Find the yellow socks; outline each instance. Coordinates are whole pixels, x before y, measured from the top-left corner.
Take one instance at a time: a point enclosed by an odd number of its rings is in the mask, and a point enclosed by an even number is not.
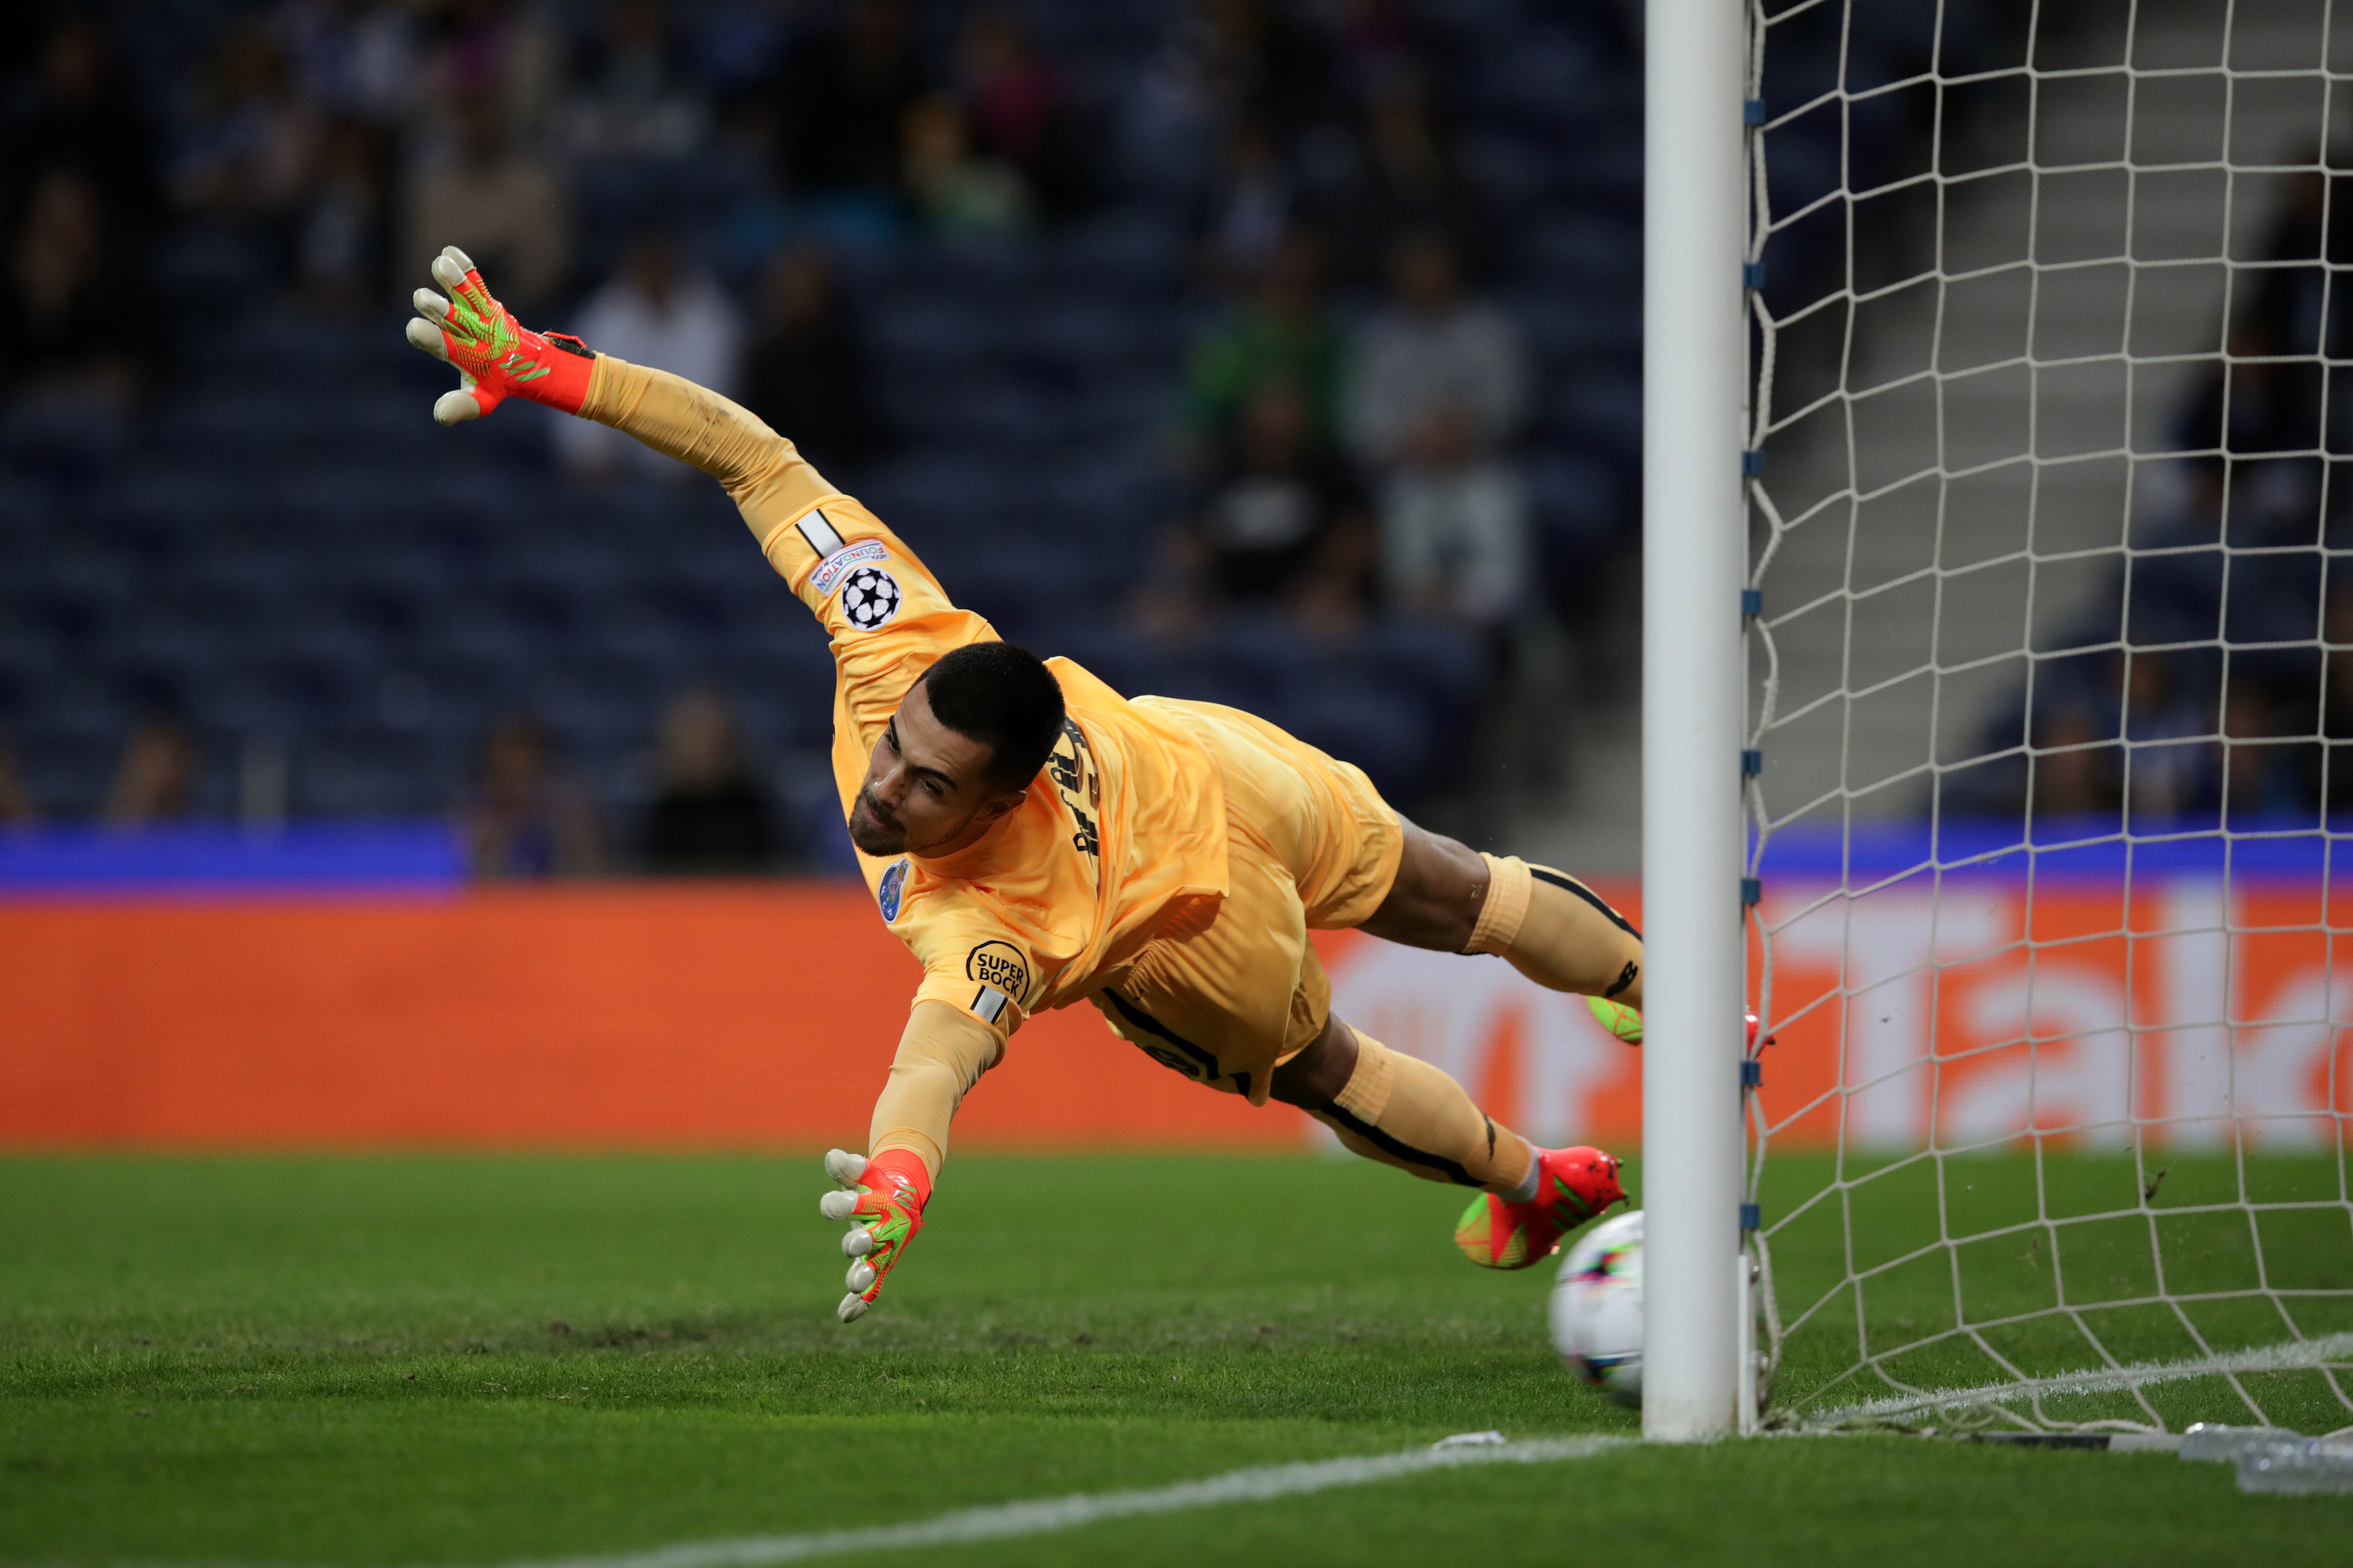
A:
[[[1585,885],[1559,872],[1518,859],[1482,855],[1490,872],[1487,893],[1465,952],[1500,954],[1525,976],[1550,989],[1604,997],[1639,1011],[1641,1005],[1641,933]]]
[[[1534,1157],[1526,1140],[1484,1115],[1459,1084],[1437,1067],[1392,1050],[1361,1031],[1354,1031],[1358,1052],[1353,1074],[1331,1104],[1314,1113],[1355,1153],[1400,1168],[1423,1178],[1511,1194],[1533,1184]]]

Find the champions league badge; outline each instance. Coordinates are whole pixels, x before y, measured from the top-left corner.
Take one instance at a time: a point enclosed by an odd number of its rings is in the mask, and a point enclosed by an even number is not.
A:
[[[899,612],[903,593],[895,578],[881,566],[860,565],[850,573],[839,594],[841,611],[852,627],[860,632],[875,631],[890,622]]]
[[[879,887],[879,901],[881,912],[886,923],[894,922],[901,910],[904,885],[911,868],[908,859],[902,858],[885,870]]]

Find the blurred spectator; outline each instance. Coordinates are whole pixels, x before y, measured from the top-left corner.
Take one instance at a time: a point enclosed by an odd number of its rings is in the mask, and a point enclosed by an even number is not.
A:
[[[695,7],[684,20],[690,31],[691,60],[696,76],[706,84],[732,129],[744,131],[744,146],[764,149],[775,142],[774,105],[765,100],[797,31],[811,19],[806,0],[720,0],[719,4]]]
[[[0,293],[0,388],[20,402],[83,405],[123,410],[144,393],[154,370],[156,328],[144,283],[111,236],[98,192],[85,175],[60,168],[47,174],[33,191],[21,229],[7,258],[9,288]]]
[[[973,153],[962,109],[951,99],[937,95],[919,100],[907,112],[904,138],[906,152],[905,184],[910,204],[926,231],[941,238],[1002,237],[1020,232],[1029,225],[1030,201],[1020,176],[1008,163]]]
[[[5,729],[0,729],[0,827],[30,826],[37,822],[39,814],[18,773],[14,752]]]
[[[387,128],[403,120],[413,108],[420,68],[417,25],[423,8],[399,0],[284,0],[274,19],[274,31],[304,100],[322,114]]]
[[[764,278],[762,322],[744,363],[742,402],[773,428],[791,439],[820,469],[854,468],[878,444],[868,389],[869,366],[864,344],[837,286],[831,263],[823,249],[806,245],[786,248],[771,258]]]
[[[774,803],[751,765],[732,711],[715,693],[694,690],[677,699],[663,720],[659,752],[659,790],[643,818],[639,847],[645,868],[657,875],[757,874],[778,870],[780,842]]]
[[[424,277],[430,259],[448,245],[459,246],[481,268],[505,302],[522,310],[545,302],[563,284],[569,267],[569,214],[563,189],[543,161],[512,150],[494,103],[478,93],[455,105],[456,144],[448,161],[416,174],[409,188],[405,238],[394,270],[398,280]]]
[[[1285,606],[1293,624],[1310,638],[1334,644],[1345,643],[1363,631],[1375,609],[1379,551],[1361,504],[1344,504],[1335,508],[1330,527],[1296,574],[1285,597]]]
[[[1400,609],[1448,618],[1482,632],[1506,630],[1524,611],[1534,568],[1525,495],[1517,474],[1502,462],[1470,460],[1462,420],[1443,415],[1430,441],[1425,460],[1396,471],[1380,488],[1377,510],[1381,577],[1389,604]]]
[[[1219,182],[1210,190],[1198,226],[1200,236],[1200,268],[1205,282],[1218,289],[1236,288],[1262,274],[1296,216],[1296,190],[1291,171],[1269,126],[1261,120],[1245,117],[1233,127],[1227,139]]]
[[[888,195],[899,187],[902,163],[901,136],[910,109],[929,91],[928,79],[917,56],[905,0],[850,0],[839,24],[797,40],[785,58],[776,95],[779,109],[779,150],[787,183],[797,194],[850,193]]]
[[[102,809],[103,821],[113,826],[134,827],[186,818],[191,813],[197,770],[197,755],[193,739],[178,722],[161,717],[143,721],[127,739],[122,757]]]
[[[1303,399],[1312,439],[1322,445],[1334,437],[1345,355],[1343,339],[1324,301],[1321,247],[1312,234],[1294,228],[1283,237],[1267,264],[1253,298],[1212,328],[1197,342],[1190,355],[1183,408],[1183,430],[1194,445],[1196,457],[1213,456],[1232,433],[1236,419],[1262,388],[1278,382]]]
[[[459,808],[459,822],[473,873],[483,880],[591,875],[601,868],[602,853],[594,808],[583,790],[557,768],[545,734],[530,719],[513,716],[492,726],[481,743],[476,793]]]
[[[1234,605],[1265,605],[1302,590],[1315,576],[1319,617],[1333,619],[1333,595],[1347,595],[1353,538],[1364,530],[1363,499],[1347,469],[1316,439],[1309,401],[1296,387],[1271,381],[1258,387],[1244,411],[1230,467],[1207,492],[1191,526],[1209,585],[1219,599]]]
[[[1036,209],[1047,218],[1060,218],[1084,209],[1094,196],[1094,169],[1080,115],[1060,77],[1034,53],[1017,13],[1008,5],[984,5],[967,18],[962,39],[963,99],[975,146],[985,155],[1000,161],[1019,173]]]
[[[649,232],[634,240],[619,273],[592,297],[578,319],[579,334],[593,349],[638,364],[666,370],[730,397],[736,390],[743,348],[741,321],[733,303],[706,275],[687,266],[672,237]],[[575,475],[603,474],[627,467],[654,478],[685,479],[694,472],[609,426],[576,418],[556,426],[556,452],[561,462]]]
[[[0,134],[0,199],[13,214],[46,174],[60,171],[77,172],[95,192],[129,244],[135,245],[159,214],[161,201],[154,136],[138,99],[122,82],[102,34],[88,20],[76,18],[58,23],[42,46],[38,74],[26,100]]]
[[[709,126],[706,110],[679,59],[678,45],[659,0],[610,0],[601,37],[586,50],[575,76],[577,86],[566,110],[571,146],[580,153],[651,158],[676,157],[701,142]]]
[[[2231,680],[2221,711],[2221,756],[2214,773],[2210,804],[2232,821],[2246,818],[2282,821],[2299,812],[2309,815],[2313,808],[2306,795],[2306,771],[2296,764],[2307,746],[2281,734],[2277,704],[2257,681],[2242,675]]]
[[[497,136],[508,146],[537,146],[554,108],[563,76],[563,47],[546,7],[508,0],[430,0],[422,9],[430,19],[430,34],[420,79],[425,97],[462,142],[469,105],[487,107]]]
[[[389,242],[389,148],[381,128],[357,118],[342,118],[328,124],[321,138],[314,178],[303,205],[295,239],[295,268],[305,296],[314,303],[332,310],[355,310],[377,305],[388,286]]]
[[[1334,243],[1352,279],[1370,282],[1402,238],[1418,232],[1435,232],[1451,238],[1459,254],[1473,257],[1486,232],[1475,195],[1443,147],[1424,89],[1410,76],[1399,76],[1384,84],[1368,100],[1362,118],[1361,147],[1337,188],[1324,197]]]
[[[1426,461],[1432,443],[1467,443],[1471,458],[1492,458],[1516,435],[1527,414],[1531,379],[1526,344],[1516,324],[1501,310],[1465,295],[1458,252],[1442,234],[1423,230],[1402,240],[1391,252],[1391,304],[1367,326],[1349,384],[1348,435],[1358,455],[1378,470]]]
[[[207,67],[200,112],[186,131],[174,180],[178,199],[188,210],[244,227],[278,254],[288,248],[288,223],[310,181],[320,128],[316,117],[298,94],[275,41],[259,22],[231,27]]]
[[[2032,808],[2039,817],[2063,818],[2086,816],[2104,809],[2113,810],[2116,801],[2112,728],[2103,731],[2090,711],[2077,704],[2056,706],[2035,725]]]
[[[1530,381],[1526,349],[1513,321],[1494,307],[1464,299],[1455,252],[1441,236],[1422,233],[1398,245],[1392,268],[1393,304],[1368,326],[1356,359],[1348,395],[1349,435],[1359,457],[1379,479],[1382,572],[1393,605],[1472,623],[1482,629],[1499,626],[1520,606],[1532,567],[1525,492],[1502,450],[1525,418]]]
[[[2203,792],[2211,739],[2215,733],[2211,696],[2203,706],[2186,689],[2171,659],[2165,655],[2145,650],[2130,650],[2115,656],[2123,668],[2126,803],[2134,819],[2168,820],[2182,815]]]

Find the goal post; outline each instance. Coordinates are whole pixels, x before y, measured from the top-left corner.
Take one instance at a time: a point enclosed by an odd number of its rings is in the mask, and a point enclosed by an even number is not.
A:
[[[1744,710],[1742,594],[1746,574],[1742,469],[1746,374],[1744,310],[1746,11],[1741,0],[1647,0],[1644,264],[1642,831],[1645,963],[1641,1196],[1644,1213],[1644,1436],[1656,1441],[1697,1441],[1726,1436],[1739,1426],[1742,1019],[1744,1008],[1741,758]]]

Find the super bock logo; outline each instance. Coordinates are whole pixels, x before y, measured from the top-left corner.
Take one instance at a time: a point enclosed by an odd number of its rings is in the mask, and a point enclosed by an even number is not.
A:
[[[1029,976],[1023,957],[1018,949],[1000,940],[991,940],[976,946],[968,954],[966,969],[969,978],[1002,992],[1018,1001],[1025,998],[1029,988]]]

